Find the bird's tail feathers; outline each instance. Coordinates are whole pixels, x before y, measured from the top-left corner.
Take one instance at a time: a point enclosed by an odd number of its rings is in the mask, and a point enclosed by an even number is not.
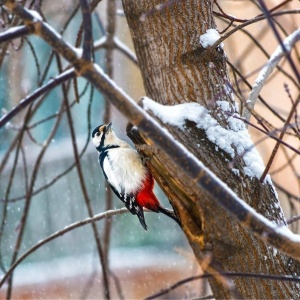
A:
[[[147,227],[144,216],[144,212],[142,208],[138,209],[140,210],[136,210],[136,214],[142,226],[146,231],[147,229]]]
[[[181,228],[181,223],[179,219],[178,219],[173,211],[165,208],[161,206],[160,206],[157,208],[158,212],[162,213],[167,216],[171,218],[178,223],[178,224]]]

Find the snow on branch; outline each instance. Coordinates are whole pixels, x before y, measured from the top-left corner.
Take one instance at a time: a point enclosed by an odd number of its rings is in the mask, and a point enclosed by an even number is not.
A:
[[[278,64],[282,57],[286,56],[286,51],[290,51],[296,42],[300,40],[300,28],[286,38],[283,42],[283,48],[280,44],[271,56],[269,60],[262,69],[254,83],[248,99],[246,103],[247,103],[247,108],[242,116],[247,120],[249,120],[251,115],[251,111],[254,107],[257,99],[267,79],[274,69]]]
[[[106,96],[110,99],[111,103],[134,125],[155,145],[161,149],[169,158],[173,160],[179,170],[192,181],[194,182],[193,189],[195,193],[205,190],[216,204],[221,206],[245,228],[252,232],[256,237],[281,251],[286,254],[296,259],[300,260],[300,236],[292,233],[285,225],[279,226],[270,221],[258,213],[242,200],[209,169],[171,135],[167,131],[162,129],[160,124],[135,103],[136,102],[117,86],[104,72],[99,66],[90,62],[88,63],[80,58],[72,47],[62,40],[58,34],[46,23],[42,22],[38,22],[38,31],[34,32],[38,35],[69,62],[74,66],[78,74],[84,77]],[[1,2],[13,13],[20,18],[31,22],[35,17],[29,12],[24,11],[24,8],[14,0],[5,0]]]
[[[213,45],[220,39],[220,35],[218,31],[215,29],[214,29],[210,28],[212,29],[207,29],[206,33],[205,33],[201,35],[199,40],[202,47],[204,48],[208,48],[208,47]],[[220,46],[223,47],[223,43],[221,43]]]
[[[22,25],[20,26],[16,26],[8,29],[0,33],[0,44],[4,42],[7,42],[17,38],[22,37],[31,33],[32,33],[33,29],[33,27],[32,26]]]
[[[138,62],[135,53],[127,46],[116,37],[114,37],[114,46],[122,53],[128,58],[135,64],[138,65]]]
[[[242,158],[245,164],[244,169],[245,175],[250,177],[251,179],[255,177],[259,180],[265,168],[262,159],[254,146],[250,136],[242,120],[235,118],[235,115],[229,116],[228,119],[229,128],[224,128],[214,119],[206,108],[197,103],[188,103],[171,106],[167,106],[161,105],[145,97],[143,100],[143,105],[144,109],[152,111],[163,123],[178,127],[183,130],[187,120],[195,122],[197,127],[204,130],[208,139],[216,145],[216,149],[221,149],[230,155],[233,160],[237,156]],[[217,101],[217,105],[226,113],[231,111],[230,104],[225,101]],[[272,185],[272,184],[269,174],[264,181]],[[238,170],[233,168],[232,171],[239,176]]]

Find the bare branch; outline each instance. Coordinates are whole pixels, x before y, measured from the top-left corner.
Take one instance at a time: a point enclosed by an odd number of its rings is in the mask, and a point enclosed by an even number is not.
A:
[[[300,215],[298,215],[291,218],[292,219],[287,220],[287,224],[289,225],[295,222],[300,220]]]
[[[213,49],[220,45],[220,44],[230,36],[241,29],[251,24],[253,24],[257,22],[259,22],[266,19],[266,16],[262,15],[259,15],[241,24],[240,24],[230,31],[225,34],[219,39],[211,46],[209,47]],[[273,13],[269,16],[274,17],[286,14],[290,14],[295,13],[293,14],[298,14],[300,13],[300,9],[295,10],[285,11]]]
[[[230,24],[228,27],[230,27],[233,23],[234,22],[243,23],[249,21],[248,19],[240,19],[235,17],[231,15],[226,14],[222,9],[217,0],[214,0],[215,5],[217,6],[221,13],[215,12],[213,12],[216,16],[224,18],[230,20]],[[286,0],[269,10],[269,12],[273,12],[277,10],[288,3],[289,2],[293,1],[291,0]],[[261,14],[256,17],[263,16],[265,15]],[[225,32],[226,30],[229,28],[226,28]]]
[[[249,120],[251,116],[251,111],[254,107],[259,94],[269,76],[278,64],[282,57],[285,57],[286,51],[290,51],[296,42],[300,40],[300,29],[298,29],[284,40],[283,44],[285,48],[285,51],[280,44],[272,55],[269,60],[260,72],[253,86],[248,99],[246,108],[244,112],[243,117],[247,120]]]
[[[23,26],[18,26],[10,28],[5,31],[0,33],[0,44],[4,42],[7,42],[17,38],[25,36],[32,33],[33,32],[33,28],[32,26],[28,26],[22,25]]]
[[[62,87],[63,94],[64,96],[64,100],[70,133],[72,144],[73,152],[76,164],[76,168],[79,180],[79,182],[82,192],[83,196],[88,212],[89,217],[93,217],[93,212],[89,195],[88,194],[83,174],[81,166],[80,158],[77,145],[75,131],[73,124],[73,121],[68,101],[68,97],[66,89],[63,85]],[[102,269],[103,275],[104,295],[105,299],[110,299],[110,291],[109,287],[108,274],[107,261],[104,255],[99,233],[96,224],[92,221],[92,228],[96,244],[100,262]],[[57,59],[60,71],[62,70],[60,59],[57,54]]]
[[[217,204],[220,205],[245,228],[253,232],[253,234],[263,241],[273,246],[279,250],[296,259],[300,259],[300,238],[285,228],[279,228],[264,217],[256,212],[235,194],[192,154],[184,147],[176,141],[168,133],[161,129],[161,126],[135,103],[131,98],[115,85],[113,81],[106,76],[100,67],[91,63],[83,62],[76,54],[75,50],[65,43],[48,25],[38,22],[38,33],[50,46],[54,48],[66,59],[75,66],[79,74],[89,80],[95,87],[103,92],[111,101],[133,124],[137,126],[140,130],[150,142],[158,146],[166,155],[172,159],[178,168],[183,173],[194,183],[194,192],[206,191]],[[22,8],[13,1],[10,1],[8,7],[12,12],[32,21],[33,17],[23,13]]]
[[[298,100],[294,102],[294,103],[289,114],[289,115],[279,136],[279,139],[274,147],[271,155],[264,171],[260,179],[261,182],[265,181],[264,180],[264,179],[269,171],[269,170],[277,152],[279,147],[282,142],[284,136],[287,129],[290,125],[290,123],[298,105],[300,102],[300,97],[298,97]]]
[[[300,83],[300,73],[296,66],[291,58],[290,53],[290,49],[282,40],[278,31],[275,26],[275,22],[273,21],[273,17],[270,13],[265,4],[265,1],[263,0],[258,0],[259,3],[263,12],[267,19],[272,29],[277,40],[280,45],[282,50],[285,54],[290,65],[297,79],[298,83]]]
[[[128,58],[136,65],[138,66],[138,62],[135,54],[123,43],[116,37],[114,37],[114,46],[123,54]]]
[[[22,100],[21,100],[17,106],[13,108],[10,112],[1,117],[0,122],[0,128],[2,127],[20,112],[39,97],[45,93],[48,92],[55,87],[68,80],[75,77],[76,76],[75,71],[73,68],[64,72],[55,78],[50,80],[48,83],[41,87],[37,89],[31,94],[27,96]]]
[[[136,65],[138,66],[138,62],[136,56],[133,51],[122,42],[120,40],[118,37],[114,36],[113,43],[114,49],[116,49]],[[94,42],[94,49],[97,50],[103,48],[108,48],[107,37],[105,36],[100,39]]]
[[[245,273],[241,273],[221,272],[223,273],[213,274],[204,274],[196,276],[192,276],[179,281],[167,288],[157,293],[145,298],[145,300],[150,300],[155,299],[162,296],[179,287],[180,286],[193,281],[201,279],[211,278],[217,275],[221,275],[227,277],[241,277],[261,279],[269,280],[282,281],[289,281],[300,282],[300,278],[291,276],[282,276],[265,274]],[[210,298],[204,298],[207,299],[212,299]]]
[[[92,217],[84,219],[84,220],[73,223],[67,226],[63,229],[56,232],[52,234],[48,237],[40,241],[31,248],[28,250],[18,258],[6,273],[3,277],[0,282],[0,289],[11,274],[18,265],[28,257],[28,256],[47,243],[75,229],[83,226],[100,220],[109,217],[116,215],[127,213],[129,212],[126,208],[122,208],[120,209],[119,209],[108,211],[98,214],[97,214]]]
[[[35,162],[31,176],[30,182],[26,196],[26,199],[22,215],[20,222],[18,234],[13,252],[12,257],[11,264],[12,266],[17,259],[20,249],[24,234],[30,207],[32,198],[32,193],[36,179],[42,159],[60,123],[62,115],[60,113],[48,136]],[[11,297],[13,276],[11,275],[9,279],[9,283],[7,291],[7,298],[10,299]],[[62,104],[60,110],[62,110],[63,106]]]
[[[282,132],[281,131],[285,130],[284,127],[280,129],[278,129],[272,132],[268,132],[260,128],[256,125],[244,119],[237,116],[232,116],[235,118],[242,120],[245,124],[249,125],[254,128],[263,133],[268,137],[276,141],[278,141],[276,142],[285,146],[297,154],[300,155],[300,150],[299,150],[292,146],[288,143],[279,138],[277,138],[275,134],[278,131]],[[267,138],[265,137],[264,136],[261,140],[261,141]]]
[[[110,0],[107,4],[107,15],[106,38],[106,44],[105,63],[105,67],[107,74],[110,78],[113,78],[114,71],[113,62],[113,55],[114,43],[113,43],[116,30],[116,0]],[[109,261],[108,257],[109,255],[109,250],[111,237],[112,219],[107,218],[104,223],[103,236],[104,248],[103,252],[104,252],[105,259],[107,262],[107,269],[109,269],[108,265]],[[105,210],[110,210],[113,206],[113,196],[112,191],[109,186],[107,182],[105,182]],[[107,124],[111,121],[111,105],[109,99],[105,96],[105,106],[104,123]]]
[[[83,51],[82,58],[86,60],[91,60],[92,44],[93,43],[92,32],[92,26],[90,10],[87,0],[80,0],[81,10],[82,10],[83,22],[84,36],[83,47]]]

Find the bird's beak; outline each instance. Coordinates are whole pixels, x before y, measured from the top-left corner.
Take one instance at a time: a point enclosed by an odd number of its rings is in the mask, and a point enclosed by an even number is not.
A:
[[[112,123],[110,122],[106,127],[106,131],[105,129],[106,132],[111,129]]]

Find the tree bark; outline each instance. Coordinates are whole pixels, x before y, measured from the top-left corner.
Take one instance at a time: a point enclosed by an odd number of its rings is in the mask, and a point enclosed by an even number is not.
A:
[[[142,74],[147,96],[159,103],[169,105],[191,102],[197,102],[206,107],[225,129],[227,116],[221,113],[217,104],[218,100],[231,102],[234,113],[234,102],[230,94],[224,90],[224,85],[229,82],[224,52],[220,47],[208,50],[201,47],[198,39],[208,28],[216,28],[212,13],[212,1],[200,0],[175,1],[161,10],[153,9],[161,4],[161,0],[122,0]],[[184,174],[180,174],[172,162],[158,150],[142,148],[142,154],[151,157],[148,165],[156,180],[165,193],[181,220],[183,229],[199,263],[206,272],[214,273],[218,271],[288,275],[299,276],[299,264],[291,259],[255,238],[252,234],[246,231],[220,208],[212,205],[212,199],[204,192],[200,195],[195,195],[192,188],[193,182],[186,180]],[[216,145],[210,142],[203,130],[197,128],[193,122],[187,122],[187,130],[181,131],[176,127],[166,126],[170,133],[210,169],[236,193],[257,211],[269,219],[281,224],[285,222],[279,203],[272,186],[260,183],[258,179],[251,179],[243,172],[243,161],[239,160],[235,166],[240,171],[240,176],[236,176],[227,165],[232,158],[220,149],[216,151]],[[252,279],[241,277],[230,280],[221,276],[215,276],[210,283],[215,298],[259,298],[272,299],[295,298],[299,297],[299,288],[296,283],[290,282]],[[128,133],[137,145],[140,141],[133,132]]]

